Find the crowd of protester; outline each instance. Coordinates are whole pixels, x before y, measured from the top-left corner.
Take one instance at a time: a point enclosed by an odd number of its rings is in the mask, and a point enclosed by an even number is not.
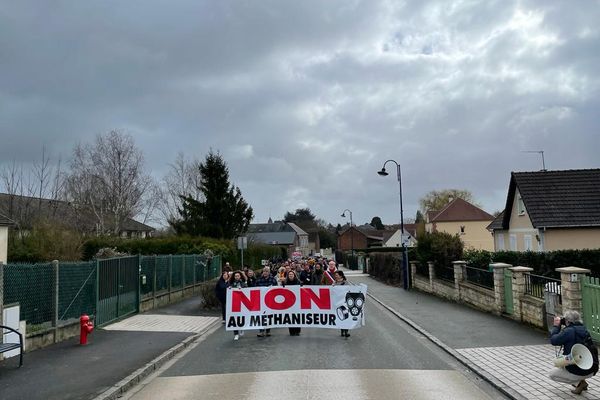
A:
[[[245,265],[243,269],[233,271],[232,267],[226,262],[220,278],[217,282],[215,289],[216,296],[221,304],[222,321],[225,325],[226,303],[226,292],[228,288],[261,287],[295,285],[346,285],[346,278],[343,271],[337,269],[336,261],[323,258],[302,258],[302,259],[275,261],[267,261],[258,278],[253,270]],[[301,327],[289,327],[289,336],[300,336]],[[271,336],[271,329],[259,329],[258,337]],[[243,330],[234,330],[234,337],[236,341],[244,334]],[[350,337],[347,329],[341,329],[341,337]]]

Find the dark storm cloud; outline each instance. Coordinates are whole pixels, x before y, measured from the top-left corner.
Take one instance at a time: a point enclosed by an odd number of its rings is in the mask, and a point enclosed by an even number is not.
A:
[[[432,189],[468,188],[489,213],[503,208],[510,170],[539,170],[540,156],[520,151],[544,149],[549,169],[598,167],[598,134],[600,39],[598,2],[585,2],[579,6],[541,1],[405,1],[287,1],[254,1],[2,2],[0,16],[0,161],[30,162],[38,158],[43,144],[51,154],[68,157],[74,144],[111,129],[123,129],[131,133],[145,153],[148,166],[158,178],[180,150],[190,157],[202,158],[210,148],[221,151],[229,165],[232,179],[252,204],[258,221],[282,217],[286,211],[308,205],[317,215],[333,223],[341,222],[341,209],[352,208],[356,222],[367,222],[377,214],[388,224],[398,220],[398,192],[394,178],[381,179],[375,173],[387,158],[402,162],[405,217],[413,217],[419,198]]]

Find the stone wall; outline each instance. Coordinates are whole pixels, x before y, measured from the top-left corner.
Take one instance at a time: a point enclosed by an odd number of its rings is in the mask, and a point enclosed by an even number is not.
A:
[[[546,305],[544,300],[525,294],[527,276],[532,270],[531,268],[499,263],[490,264],[490,268],[494,270],[494,289],[489,289],[466,281],[466,263],[462,261],[454,261],[454,282],[436,279],[433,262],[428,262],[429,278],[416,274],[417,262],[412,260],[411,264],[412,276],[412,288],[450,300],[467,304],[482,311],[494,313],[543,329],[549,327],[549,318],[546,313]],[[589,270],[573,267],[556,268],[556,271],[561,273],[561,285],[563,305],[556,305],[556,315],[562,315],[563,309],[570,309],[582,312],[581,275],[588,274]],[[504,282],[506,270],[510,270],[512,287],[513,309],[512,314],[507,311],[506,304]]]
[[[541,299],[527,295],[524,295],[521,299],[520,303],[521,307],[521,318],[522,322],[541,328],[546,328],[545,318],[545,304],[543,299]]]
[[[460,291],[460,301],[471,305],[481,310],[488,312],[495,312],[495,298],[493,290],[482,287],[466,282],[459,283]]]

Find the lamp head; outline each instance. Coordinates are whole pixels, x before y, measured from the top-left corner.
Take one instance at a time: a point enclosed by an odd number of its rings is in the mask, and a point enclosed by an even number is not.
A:
[[[341,215],[341,217],[346,217],[345,214],[345,213],[344,211]]]
[[[385,176],[389,175],[386,171],[385,167],[383,167],[380,171],[376,172],[381,176]]]

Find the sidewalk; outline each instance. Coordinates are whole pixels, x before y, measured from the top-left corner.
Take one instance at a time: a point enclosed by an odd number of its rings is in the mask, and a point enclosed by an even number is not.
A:
[[[570,392],[571,386],[553,382],[547,376],[553,368],[556,348],[550,345],[547,334],[503,317],[486,313],[415,290],[406,291],[401,288],[386,285],[358,271],[345,271],[346,275],[352,283],[363,283],[368,285],[368,292],[372,299],[386,307],[470,368],[510,396],[517,399],[600,399],[600,380],[595,377],[591,379],[589,389],[581,395],[575,395]]]
[[[201,311],[197,298],[191,298],[180,303],[129,318],[116,324],[110,325],[102,329],[97,329],[90,335],[88,346],[79,346],[78,337],[29,353],[25,351],[23,367],[18,368],[18,357],[4,360],[0,364],[0,398],[4,400],[21,399],[25,400],[44,399],[89,399],[118,390],[115,385],[126,385],[126,377],[142,374],[144,368],[151,372],[216,324],[220,325],[220,317],[215,314],[208,314]]]

